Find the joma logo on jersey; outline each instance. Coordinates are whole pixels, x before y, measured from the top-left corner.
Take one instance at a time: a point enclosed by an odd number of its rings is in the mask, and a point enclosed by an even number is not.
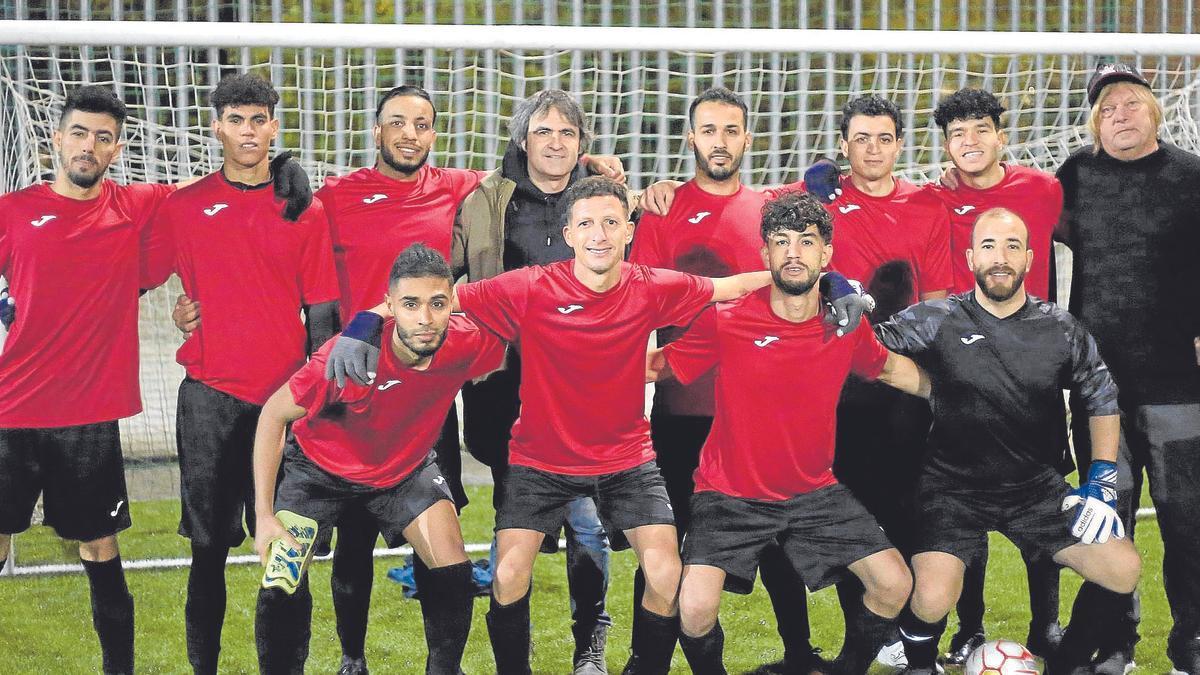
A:
[[[960,337],[960,341],[965,345],[970,345],[980,340],[985,339],[985,336],[980,334],[971,334],[970,336],[966,336]]]
[[[688,222],[695,224],[699,224],[703,219],[711,214],[711,212],[706,211],[697,212],[693,217],[688,219]]]
[[[959,215],[964,215],[976,208],[972,205],[964,205],[954,209],[954,212]]]
[[[861,209],[861,206],[854,204],[848,204],[843,206],[839,206],[838,209],[842,214],[847,214],[853,211]]]
[[[39,219],[35,220],[31,220],[30,223],[33,227],[41,227],[50,221],[56,219],[56,215],[42,215]]]
[[[378,386],[377,389],[380,391],[384,391],[396,385],[401,383],[401,380],[392,379]]]
[[[365,204],[372,204],[387,198],[386,194],[379,193],[375,193],[369,197],[363,198],[362,201]]]
[[[225,203],[215,203],[210,207],[202,210],[206,215],[210,217],[214,216],[222,210],[229,207],[229,205]]]
[[[779,340],[780,338],[776,336],[770,335],[766,335],[764,338],[753,341],[755,345],[761,348],[765,347],[774,342]]]
[[[571,304],[565,307],[558,307],[557,310],[562,314],[567,315],[585,308],[581,305],[575,304]]]

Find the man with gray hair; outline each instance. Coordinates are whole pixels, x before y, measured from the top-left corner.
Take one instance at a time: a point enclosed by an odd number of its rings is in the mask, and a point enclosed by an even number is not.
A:
[[[487,279],[509,270],[571,259],[573,251],[563,238],[562,196],[571,185],[588,174],[580,162],[592,136],[580,104],[563,90],[549,89],[535,93],[518,104],[509,123],[510,140],[500,168],[488,176],[462,203],[456,221],[451,252],[456,275],[465,273],[470,281]],[[607,673],[604,656],[607,634],[611,621],[605,606],[610,548],[592,498],[582,496],[571,503],[566,520],[568,580],[575,642],[574,673]],[[498,510],[504,499],[503,478],[509,472],[508,449],[512,428],[520,408],[520,355],[512,348],[505,368],[479,383],[468,383],[462,388],[464,436],[469,452],[492,469],[495,486],[493,501]]]
[[[1145,467],[1164,545],[1163,579],[1174,622],[1166,647],[1176,673],[1200,674],[1200,518],[1200,397],[1200,288],[1192,261],[1200,246],[1200,158],[1158,138],[1163,112],[1147,81],[1136,68],[1120,63],[1100,64],[1087,87],[1089,126],[1096,143],[1073,154],[1057,172],[1064,194],[1064,209],[1056,234],[1075,254],[1069,309],[1092,334],[1120,389],[1121,461],[1131,463],[1133,470],[1119,473],[1134,480],[1118,485],[1122,515],[1131,535]],[[1130,606],[1107,652],[1099,653],[1095,673],[1118,674],[1132,666],[1138,611]],[[1083,462],[1090,456],[1091,443],[1076,411],[1074,445]],[[1090,584],[1080,591],[1072,617],[1104,591]]]

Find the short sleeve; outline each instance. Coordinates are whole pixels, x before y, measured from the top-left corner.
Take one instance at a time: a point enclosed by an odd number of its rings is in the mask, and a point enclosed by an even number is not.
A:
[[[875,380],[883,370],[888,357],[888,352],[879,341],[874,332],[867,330],[858,330],[851,333],[856,341],[851,362],[851,370],[855,375],[868,380]]]
[[[932,209],[931,230],[927,239],[919,268],[918,293],[929,293],[949,290],[953,286],[950,262],[950,232],[951,226],[949,215],[938,201],[937,208]]]
[[[663,354],[676,378],[685,385],[694,381],[717,365],[718,351],[716,307],[712,306],[702,311],[682,337],[663,348]]]
[[[503,364],[506,350],[508,345],[496,335],[485,328],[478,328],[476,334],[473,347],[476,355],[468,370],[468,378],[473,379],[481,377],[497,369]]]
[[[330,340],[324,347],[313,354],[309,362],[298,370],[288,381],[288,386],[297,405],[305,409],[309,415],[315,415],[323,408],[330,399],[330,389],[337,386],[334,381],[325,379],[324,375],[326,362],[333,340]]]
[[[334,262],[330,230],[323,203],[315,198],[302,217],[306,228],[301,257],[300,282],[303,304],[310,306],[339,299],[339,292]]]
[[[482,181],[490,172],[485,170],[465,169],[448,168],[444,169],[451,178],[455,202],[460,203],[468,195],[477,188]]]
[[[132,184],[119,188],[124,210],[139,230],[139,288],[146,289],[156,288],[165,282],[174,268],[173,230],[168,222],[158,216],[159,208],[175,190],[174,185],[148,184]]]
[[[520,334],[520,326],[526,311],[530,291],[533,285],[542,274],[541,269],[536,267],[528,267],[510,271],[488,279],[456,286],[456,290],[459,308],[481,326],[491,331],[507,342],[514,342]]]
[[[697,314],[713,300],[713,281],[708,278],[665,269],[646,267],[647,277],[654,289],[658,312],[656,327],[663,327],[677,325],[688,325]]]
[[[661,267],[665,264],[664,259],[658,243],[658,235],[664,224],[663,218],[654,214],[644,213],[636,228],[632,247],[629,257],[629,263],[640,264],[652,267]]]

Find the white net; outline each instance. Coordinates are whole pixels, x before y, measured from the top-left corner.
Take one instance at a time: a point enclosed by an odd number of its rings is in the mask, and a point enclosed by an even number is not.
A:
[[[1011,111],[1006,119],[1012,160],[1053,170],[1068,154],[1086,142],[1084,88],[1096,61],[1094,57],[908,54],[725,53],[638,51],[571,51],[540,53],[493,50],[272,49],[268,48],[0,47],[0,175],[5,191],[20,188],[53,172],[49,140],[65,91],[85,82],[113,85],[131,106],[124,155],[111,172],[118,181],[167,181],[215,170],[220,151],[208,132],[208,94],[221,75],[250,68],[271,80],[282,93],[280,147],[298,150],[314,181],[375,162],[370,134],[377,94],[399,83],[419,83],[433,94],[440,133],[432,162],[444,166],[495,167],[506,144],[506,122],[515,102],[541,88],[561,87],[577,95],[590,113],[596,137],[591,151],[621,155],[635,187],[661,178],[690,176],[694,163],[685,141],[687,107],[693,95],[718,83],[743,94],[751,108],[754,144],[743,172],[752,185],[794,182],[814,159],[836,153],[839,108],[852,97],[873,92],[893,98],[905,112],[905,146],[897,171],[920,182],[936,172],[943,156],[931,113],[940,97],[968,84],[993,90]],[[168,318],[178,281],[142,300],[142,378],[146,412],[123,424],[134,499],[176,496],[174,416],[176,389],[182,375],[172,356],[181,339]],[[1143,57],[1140,63],[1168,111],[1163,136],[1192,151],[1200,151],[1195,119],[1195,74],[1188,59]],[[1147,36],[1146,53],[1153,53],[1153,36]]]

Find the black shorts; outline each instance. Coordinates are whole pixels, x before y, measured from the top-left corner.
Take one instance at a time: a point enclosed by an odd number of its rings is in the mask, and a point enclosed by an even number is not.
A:
[[[261,407],[238,399],[189,377],[184,379],[179,388],[176,429],[180,476],[181,514],[179,534],[191,539],[195,546],[238,546],[248,533],[253,536],[254,497],[252,467],[253,443]]]
[[[293,439],[289,439],[284,451],[283,474],[276,491],[274,511],[287,510],[314,519],[318,524],[318,538],[331,531],[345,513],[355,511],[364,513],[374,521],[389,547],[399,547],[405,543],[403,532],[418,516],[441,500],[454,501],[450,489],[432,457],[427,458],[420,466],[393,487],[380,488],[353,482],[325,471],[307,458]]]
[[[711,491],[697,492],[692,499],[693,524],[683,540],[682,558],[684,565],[705,565],[719,568],[726,572],[725,590],[747,595],[753,589],[762,550],[776,540],[807,587],[814,592],[839,581],[847,575],[847,567],[858,560],[893,547],[875,519],[843,485],[836,484],[782,501],[742,499]]]
[[[60,537],[87,542],[113,535],[131,526],[118,423],[111,421],[68,427],[29,429],[0,429],[0,533],[11,534],[25,531],[29,526],[39,493],[43,494],[45,524],[54,528]]]
[[[1058,552],[1080,541],[1071,534],[1072,511],[1062,512],[1059,505],[1071,488],[1054,469],[1048,468],[1045,476],[1019,488],[980,489],[967,487],[947,478],[929,474],[922,476],[919,486],[919,511],[921,527],[917,553],[936,551],[951,554],[968,564],[975,560],[986,550],[988,532],[997,531],[1014,543],[1027,560],[1049,560]]]
[[[580,496],[589,496],[595,501],[600,519],[615,551],[629,547],[623,537],[611,536],[642,526],[658,524],[674,525],[672,509],[663,480],[654,462],[647,462],[628,470],[593,476],[576,476],[551,473],[520,465],[512,465],[505,479],[505,498],[497,512],[495,529],[525,529],[539,531],[555,537],[566,520],[568,505]]]

